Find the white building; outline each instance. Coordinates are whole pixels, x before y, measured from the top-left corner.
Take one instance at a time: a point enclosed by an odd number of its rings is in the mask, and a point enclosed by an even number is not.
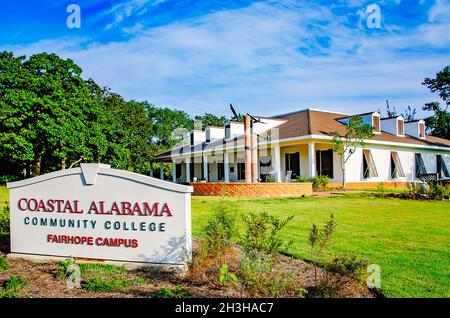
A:
[[[267,180],[279,182],[295,182],[299,176],[312,177],[316,175],[326,175],[330,177],[330,182],[337,185],[342,182],[342,172],[340,164],[340,155],[333,151],[332,137],[334,132],[343,135],[346,130],[346,122],[351,115],[312,109],[305,110],[269,117],[256,117],[262,121],[253,125],[253,133],[258,134],[258,172],[260,180]],[[441,179],[450,179],[450,141],[425,134],[425,122],[421,120],[407,122],[400,116],[392,118],[381,118],[377,112],[359,114],[365,123],[372,125],[376,137],[365,141],[365,148],[359,147],[346,163],[346,180],[349,186],[362,187],[383,182],[405,183],[419,178],[419,175],[435,173]],[[205,131],[191,131],[190,144],[177,147],[156,157],[155,161],[173,163],[173,182],[205,181],[210,182],[242,182],[245,178],[244,123],[230,120],[224,127],[207,127]]]

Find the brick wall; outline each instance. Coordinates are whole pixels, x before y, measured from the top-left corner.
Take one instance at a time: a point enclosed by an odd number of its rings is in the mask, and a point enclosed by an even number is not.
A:
[[[398,188],[403,189],[407,188],[409,183],[407,182],[346,182],[346,188],[352,189],[365,188],[375,188],[381,183],[383,183],[386,188]],[[335,183],[333,182],[328,185],[329,187],[334,188],[340,188],[342,184],[340,183]]]
[[[308,196],[312,195],[312,183],[242,183],[232,182],[228,183],[218,182],[198,182],[189,184],[194,187],[193,195],[204,196],[218,196],[222,195],[232,197],[269,197],[298,196]]]

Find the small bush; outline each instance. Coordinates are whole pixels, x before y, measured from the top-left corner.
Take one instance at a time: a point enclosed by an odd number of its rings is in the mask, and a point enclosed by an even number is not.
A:
[[[236,231],[236,218],[229,204],[222,198],[216,206],[212,217],[203,229],[203,233],[205,234],[205,246],[204,246],[209,254],[218,254],[231,245],[233,241]]]
[[[295,179],[299,182],[311,182],[311,179],[308,178],[304,176],[299,176]]]
[[[441,184],[435,182],[431,182],[429,185],[429,189],[427,192],[427,196],[431,199],[438,200],[442,200],[447,197],[449,196],[449,189]]]
[[[0,233],[9,233],[10,229],[10,213],[9,206],[5,206],[0,212]]]
[[[184,298],[190,296],[191,294],[189,291],[183,288],[179,285],[176,286],[176,287],[172,289],[168,288],[161,288],[157,291],[154,293],[153,297],[156,298]]]
[[[271,175],[265,175],[264,179],[264,183],[265,182],[271,183],[276,181],[275,177]]]
[[[368,261],[355,254],[345,254],[335,257],[328,265],[327,263],[326,269],[331,272],[339,274],[345,276],[351,277],[361,282],[365,281],[367,274],[367,267],[370,263]]]
[[[325,190],[327,187],[329,183],[329,178],[328,176],[320,175],[315,175],[311,180],[313,184],[313,187],[320,190]]]
[[[246,254],[250,254],[256,251],[260,252],[264,252],[273,256],[276,257],[279,251],[287,248],[288,244],[281,238],[280,232],[294,216],[290,216],[283,220],[263,211],[257,213],[251,212],[243,216],[243,220],[246,227],[245,231],[241,239],[241,244],[243,249]]]
[[[8,182],[18,181],[19,180],[23,178],[23,177],[16,175],[0,175],[0,184],[4,184]]]
[[[272,255],[270,255],[262,251],[255,251],[252,253],[245,256],[241,261],[239,272],[243,286],[247,292],[251,297],[284,297],[288,296],[295,297],[304,297],[305,290],[298,287],[296,284],[294,274],[282,271],[275,271],[273,267]]]
[[[9,265],[6,258],[5,257],[0,255],[0,272],[9,268]]]

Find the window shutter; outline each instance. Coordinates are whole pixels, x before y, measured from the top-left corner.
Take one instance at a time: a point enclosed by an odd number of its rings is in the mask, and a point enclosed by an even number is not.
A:
[[[416,177],[419,178],[421,174],[425,174],[427,173],[422,157],[420,153],[416,153],[415,155],[416,171]]]
[[[438,166],[439,168],[437,172],[438,174],[443,173],[446,178],[450,177],[450,175],[444,160],[442,156],[441,155],[437,155],[438,162]]]
[[[391,152],[391,157],[395,167],[395,174],[393,177],[393,178],[398,177],[405,177],[405,174],[403,169],[397,152]]]
[[[370,177],[378,177],[378,173],[370,150],[368,149],[364,149],[363,151],[365,160],[366,160],[368,166],[369,176]]]

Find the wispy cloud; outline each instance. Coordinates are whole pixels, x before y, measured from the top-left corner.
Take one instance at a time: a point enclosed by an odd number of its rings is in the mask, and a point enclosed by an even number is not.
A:
[[[368,30],[357,16],[358,10],[363,10],[367,2],[353,0],[346,4],[346,11],[337,13],[335,7],[313,2],[296,1],[255,3],[244,8],[223,10],[153,28],[147,28],[138,22],[123,31],[137,35],[124,42],[95,43],[89,38],[45,40],[31,45],[13,47],[14,51],[28,54],[51,49],[64,57],[70,57],[80,64],[88,76],[122,94],[127,98],[145,99],[162,106],[175,106],[192,113],[209,112],[226,113],[226,104],[233,102],[242,109],[264,115],[280,113],[310,106],[346,112],[358,112],[382,107],[386,98],[398,108],[408,105],[419,107],[434,98],[421,84],[424,77],[431,76],[449,62],[450,53],[449,39],[450,20],[440,18],[445,12],[445,3],[439,0],[427,11],[433,21],[406,26],[398,24],[389,16],[385,20],[387,27],[382,30]],[[149,2],[141,0],[130,9],[131,1],[122,4],[113,11],[119,22],[142,11]]]

